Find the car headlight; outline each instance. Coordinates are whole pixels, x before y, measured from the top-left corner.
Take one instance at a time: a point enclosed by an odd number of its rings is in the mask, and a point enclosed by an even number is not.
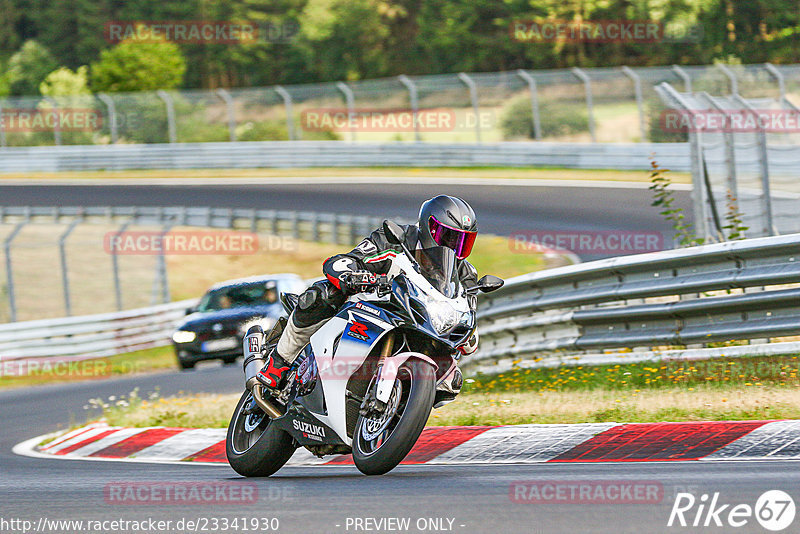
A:
[[[172,337],[174,342],[179,343],[190,343],[196,339],[196,332],[179,330],[174,333]]]

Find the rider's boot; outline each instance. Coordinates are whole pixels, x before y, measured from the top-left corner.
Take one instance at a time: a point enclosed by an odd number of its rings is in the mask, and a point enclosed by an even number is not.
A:
[[[306,327],[298,327],[295,321],[294,313],[291,314],[276,346],[271,349],[266,359],[266,365],[256,376],[260,383],[273,392],[280,391],[285,387],[290,367],[302,350],[309,342],[312,335],[323,326],[327,319]]]
[[[277,347],[272,347],[266,358],[266,363],[263,369],[256,374],[257,380],[268,389],[274,392],[280,391],[285,387],[291,364],[278,354]]]

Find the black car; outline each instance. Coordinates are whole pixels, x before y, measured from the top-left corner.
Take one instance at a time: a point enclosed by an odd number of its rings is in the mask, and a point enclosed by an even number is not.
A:
[[[210,288],[195,307],[188,309],[186,321],[179,326],[173,335],[173,341],[179,365],[182,369],[193,368],[198,361],[219,359],[226,363],[234,363],[242,353],[242,342],[245,330],[243,326],[253,319],[264,319],[266,329],[284,312],[279,302],[280,292],[300,293],[307,286],[300,277],[292,274],[281,274],[252,277],[219,283]]]

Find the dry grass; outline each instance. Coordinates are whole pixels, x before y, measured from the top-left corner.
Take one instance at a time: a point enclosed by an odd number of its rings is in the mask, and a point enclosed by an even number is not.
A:
[[[174,179],[178,182],[183,179],[268,178],[324,177],[370,177],[395,179],[405,177],[472,178],[483,178],[573,180],[599,180],[649,182],[649,171],[588,170],[555,168],[495,168],[491,167],[469,168],[426,168],[365,167],[351,168],[343,168],[237,169],[156,170],[102,171],[81,171],[38,173],[0,173],[0,180],[37,179],[67,180],[82,179]],[[675,183],[691,183],[690,174],[674,172],[670,176]]]
[[[629,422],[800,419],[800,389],[776,388],[772,387],[746,388],[742,387],[725,391],[708,388],[700,388],[690,391],[683,389],[620,392],[608,391],[585,391],[505,393],[464,393],[454,402],[432,412],[428,425],[435,426],[580,423],[593,422]],[[190,395],[181,397],[157,398],[132,403],[126,400],[118,406],[120,399],[95,402],[107,405],[104,414],[109,423],[115,425],[142,427],[159,425],[198,428],[225,428],[240,394],[225,395]]]
[[[724,391],[714,388],[700,388],[690,391],[679,389],[636,391],[578,391],[509,393],[505,392],[464,394],[455,401],[432,414],[429,425],[485,425],[543,423],[691,421],[711,420],[800,419],[800,389],[768,387],[759,388],[745,387]]]
[[[12,242],[11,255],[18,321],[66,316],[63,294],[62,274],[58,244],[60,235],[65,231],[67,225],[37,224],[26,225]],[[94,225],[78,225],[66,243],[66,257],[71,295],[72,313],[76,315],[99,313],[117,309],[113,279],[112,258],[103,248],[103,238],[107,232],[116,230],[116,226]],[[119,256],[120,277],[124,308],[135,308],[153,304],[152,286],[155,279],[155,256]],[[0,322],[9,320],[7,296],[5,262],[0,268],[2,278],[0,290]],[[0,240],[5,237],[13,230],[13,225],[0,225]],[[147,230],[141,226],[129,230]]]
[[[333,255],[351,249],[349,245],[319,244],[285,238],[283,248],[259,252],[252,255],[169,256],[167,260],[172,298],[176,300],[198,297],[212,284],[222,280],[270,273],[293,272],[306,279],[322,277],[321,267],[324,260]],[[470,259],[480,274],[494,274],[504,278],[539,270],[545,267],[555,267],[565,264],[566,260],[560,257],[546,258],[539,254],[509,254],[508,239],[495,236],[479,236]]]
[[[110,425],[137,427],[162,426],[192,428],[226,428],[241,393],[223,395],[219,394],[202,394],[163,398],[151,393],[145,399],[140,398],[137,391],[128,396],[106,400],[95,399],[89,406],[103,406],[105,418]]]

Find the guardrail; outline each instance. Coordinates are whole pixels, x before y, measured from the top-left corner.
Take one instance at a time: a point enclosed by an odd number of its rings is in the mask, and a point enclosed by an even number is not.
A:
[[[615,258],[528,274],[508,280],[503,288],[482,298],[479,307],[480,350],[470,362],[484,372],[503,370],[512,366],[535,367],[613,363],[672,358],[699,359],[722,355],[782,354],[800,352],[800,342],[790,341],[769,344],[765,338],[800,336],[800,280],[800,233],[784,236],[729,242],[700,247]],[[751,340],[751,345],[711,347],[707,344]]]
[[[366,166],[403,167],[542,166],[584,169],[650,170],[651,153],[663,167],[678,171],[690,170],[689,146],[685,143],[586,144],[568,143],[536,143],[512,142],[485,144],[394,143],[374,144],[332,141],[260,142],[100,145],[32,147],[10,147],[1,149],[0,172],[46,172],[96,170],[223,168],[316,167],[359,167]]]
[[[112,207],[26,206],[0,206],[0,223],[61,222],[65,219],[77,219],[85,223],[116,224],[168,227],[181,226],[246,230],[254,232],[265,231],[273,235],[290,237],[318,242],[328,242],[340,244],[354,244],[361,240],[363,236],[382,224],[384,218],[344,214],[281,210],[241,209],[179,206],[169,207],[116,206]]]
[[[75,361],[109,356],[168,344],[173,330],[184,316],[186,308],[194,304],[194,299],[113,313],[12,323],[0,325],[0,361],[38,359]]]

